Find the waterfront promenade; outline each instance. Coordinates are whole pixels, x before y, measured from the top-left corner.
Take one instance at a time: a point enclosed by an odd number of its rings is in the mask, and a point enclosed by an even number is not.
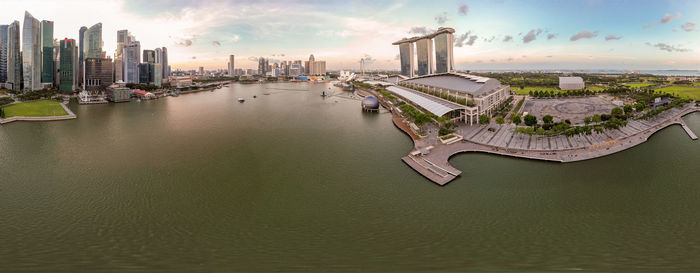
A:
[[[687,127],[682,119],[683,116],[696,111],[700,111],[700,107],[689,104],[681,108],[675,108],[667,110],[655,117],[647,120],[629,120],[627,126],[612,130],[605,130],[601,133],[584,134],[568,137],[563,135],[550,137],[515,133],[516,125],[499,125],[495,124],[461,127],[461,134],[465,138],[460,142],[448,145],[436,144],[426,155],[412,155],[425,148],[425,140],[421,144],[415,143],[415,150],[401,160],[422,175],[440,186],[445,185],[462,173],[449,164],[449,158],[456,154],[467,152],[480,152],[538,160],[561,162],[572,162],[586,160],[606,156],[635,146],[647,141],[650,136],[662,129],[672,125],[680,124],[692,139],[697,139],[694,133]]]
[[[68,114],[60,116],[50,116],[34,117],[16,116],[3,119],[4,118],[0,118],[0,125],[16,121],[52,121],[63,120],[74,119],[78,117],[67,107],[65,103],[59,103]]]

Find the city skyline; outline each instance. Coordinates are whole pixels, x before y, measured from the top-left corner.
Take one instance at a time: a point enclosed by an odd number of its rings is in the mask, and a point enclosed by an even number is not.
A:
[[[116,48],[117,30],[127,29],[141,40],[141,48],[147,49],[167,46],[172,69],[194,69],[203,65],[206,69],[227,69],[228,55],[236,55],[236,68],[256,68],[260,55],[273,61],[281,60],[305,60],[311,54],[327,61],[329,69],[358,68],[362,57],[368,69],[401,69],[397,57],[398,47],[390,43],[405,37],[420,36],[439,27],[454,27],[455,69],[697,69],[700,62],[700,39],[696,25],[700,16],[700,3],[692,1],[581,1],[536,1],[525,3],[514,1],[448,1],[435,6],[414,1],[389,1],[378,3],[367,1],[336,2],[304,1],[281,2],[277,1],[235,3],[231,1],[136,1],[126,0],[110,2],[67,1],[71,9],[60,8],[58,3],[10,0],[7,8],[0,12],[7,25],[15,20],[22,21],[25,10],[40,19],[54,21],[54,39],[78,39],[78,28],[102,23],[103,50],[112,58]]]

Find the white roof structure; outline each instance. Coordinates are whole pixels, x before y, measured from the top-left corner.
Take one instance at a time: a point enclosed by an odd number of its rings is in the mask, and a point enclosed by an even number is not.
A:
[[[476,97],[487,94],[491,91],[499,88],[502,86],[498,80],[490,78],[484,77],[461,73],[450,72],[448,73],[443,73],[427,75],[412,78],[402,81],[405,83],[412,83],[439,88],[446,89],[469,94]]]
[[[465,109],[465,106],[445,100],[425,94],[420,92],[397,86],[390,86],[386,88],[386,89],[410,101],[433,114],[438,116],[442,116],[449,112],[456,110]]]
[[[562,84],[584,84],[584,82],[582,78],[580,77],[559,77],[559,83]]]

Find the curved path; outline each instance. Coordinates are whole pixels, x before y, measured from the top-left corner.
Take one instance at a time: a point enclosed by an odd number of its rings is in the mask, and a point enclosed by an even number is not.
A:
[[[450,165],[448,161],[451,156],[465,152],[479,152],[511,156],[530,159],[561,162],[570,162],[586,160],[609,155],[635,146],[647,141],[649,137],[658,131],[669,126],[677,124],[681,125],[693,140],[697,138],[684,123],[682,117],[693,112],[700,111],[700,107],[687,105],[682,108],[676,108],[670,109],[649,120],[629,120],[627,126],[613,130],[606,130],[602,133],[594,133],[590,135],[579,135],[571,137],[561,136],[552,137],[518,134],[514,133],[515,125],[501,125],[473,126],[463,131],[464,140],[450,145],[437,145],[426,155],[415,156],[409,155],[402,158],[405,163],[422,175],[439,185],[445,185],[462,173]],[[416,151],[426,145],[414,142]],[[489,127],[496,128],[495,132],[485,129]]]

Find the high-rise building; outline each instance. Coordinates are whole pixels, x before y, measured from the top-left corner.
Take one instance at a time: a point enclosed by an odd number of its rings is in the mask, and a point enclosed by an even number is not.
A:
[[[8,44],[8,35],[9,25],[0,25],[0,87],[5,87],[4,84],[7,80],[7,70],[8,62],[7,58]]]
[[[67,93],[71,93],[78,88],[78,77],[77,73],[79,70],[77,62],[79,57],[78,48],[74,39],[68,39],[66,38],[60,42],[60,73],[59,71],[60,79],[59,90]]]
[[[83,85],[85,90],[92,91],[105,91],[107,87],[114,82],[113,77],[113,66],[111,58],[86,58],[84,66],[85,66],[85,70],[84,81]]]
[[[22,76],[22,60],[20,48],[20,22],[15,21],[9,25],[7,36],[7,77],[5,87],[16,91],[20,90],[23,81]]]
[[[153,51],[155,51],[155,64],[161,64],[162,66],[162,50],[161,48],[157,48]]]
[[[162,58],[161,56],[162,64],[162,80],[167,82],[169,74],[168,56],[167,49],[166,47],[162,47]]]
[[[162,68],[162,64],[158,63],[152,65],[152,74],[153,72],[152,79],[152,84],[158,87],[161,87],[162,85],[162,74],[163,76]]]
[[[42,67],[41,42],[41,23],[29,13],[25,11],[25,15],[23,27],[22,40],[22,45],[23,55],[22,63],[24,86],[25,90],[41,90],[41,71]]]
[[[85,33],[86,33],[88,29],[86,26],[82,26],[79,30],[79,38],[78,43],[79,57],[78,55],[79,62],[78,67],[79,65],[79,71],[78,75],[80,84],[83,80],[84,68],[84,63],[85,55],[84,57],[85,39]]]
[[[53,33],[54,25],[53,21],[42,20],[41,24],[42,40],[41,38],[42,46],[42,66],[41,83],[49,83],[53,84],[54,80],[54,69],[53,46]]]
[[[138,66],[139,79],[138,83],[145,84],[149,84],[153,83],[153,72],[154,64],[150,63],[140,63]]]
[[[257,60],[259,61],[258,68],[258,75],[260,75],[265,76],[268,71],[269,71],[268,67],[269,63],[269,60],[262,57],[261,57]]]
[[[59,56],[60,58],[60,42],[54,38],[52,51],[53,55],[52,54],[54,64],[53,67],[53,80],[54,78],[53,85],[54,87],[58,88],[60,84],[60,74],[59,76],[60,61]]]
[[[204,67],[199,67],[198,73],[199,75],[203,75],[205,74],[204,69]]]
[[[326,73],[326,65],[325,61],[316,61],[314,56],[311,54],[307,65],[308,75],[325,75]]]
[[[414,71],[415,66],[414,59],[414,43],[410,43],[406,42],[408,43],[403,43],[399,45],[400,56],[401,70],[401,74],[408,77],[413,77],[415,72]]]
[[[454,62],[453,53],[454,35],[449,32],[443,32],[434,37],[435,51],[435,62],[436,64],[435,73],[445,73],[454,71]]]
[[[428,75],[433,73],[433,53],[432,55],[433,48],[433,44],[432,39],[425,37],[416,42],[417,60],[418,76]]]
[[[89,28],[85,33],[85,42],[83,50],[84,54],[84,59],[89,58],[102,58],[103,56],[102,48],[103,44],[102,37],[102,23],[97,23]]]
[[[132,42],[131,44],[124,46],[122,57],[122,61],[123,81],[129,83],[139,83],[139,72],[138,68],[139,62],[139,53],[140,45]]]
[[[114,78],[115,82],[124,81],[123,66],[122,58],[125,45],[129,44],[129,34],[128,30],[117,30],[117,47],[115,51],[114,58]]]
[[[235,73],[234,72],[235,68],[234,63],[234,55],[230,55],[229,58],[228,67],[228,71],[229,77],[233,77]]]
[[[156,63],[155,52],[154,50],[143,50],[143,63],[149,63],[154,64]]]

